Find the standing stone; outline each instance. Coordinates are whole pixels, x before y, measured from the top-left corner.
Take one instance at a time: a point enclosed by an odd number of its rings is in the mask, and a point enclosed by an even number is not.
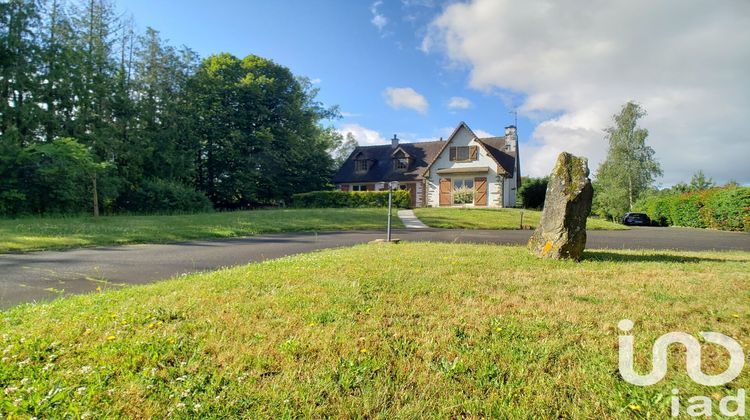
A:
[[[592,208],[593,189],[589,177],[589,171],[586,158],[575,156],[563,151],[558,157],[556,164],[550,176],[540,223],[528,243],[529,250],[541,257],[558,259],[567,258],[578,260],[582,257],[586,242],[586,222]]]

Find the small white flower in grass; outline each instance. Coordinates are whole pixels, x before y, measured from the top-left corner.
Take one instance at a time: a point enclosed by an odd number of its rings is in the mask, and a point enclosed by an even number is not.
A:
[[[190,391],[189,389],[184,391],[181,394],[181,398],[186,398],[190,395]]]
[[[53,363],[46,363],[42,370],[45,371],[47,371],[55,367]]]
[[[85,387],[80,387],[76,389],[76,393],[80,395],[84,393],[85,392],[87,388]]]
[[[16,387],[8,387],[4,389],[5,396],[6,395],[10,395],[16,392],[20,388]]]
[[[187,377],[185,376],[181,376],[177,378],[176,377],[176,381],[185,381]]]
[[[197,404],[194,404],[194,409],[197,410],[201,410],[199,409],[203,406],[199,403],[195,403]]]
[[[25,378],[22,379],[20,383],[23,385],[27,384],[30,380],[30,379],[25,377]]]
[[[185,403],[184,403],[181,402],[176,404],[176,408],[181,409],[185,407]]]
[[[93,370],[92,366],[86,365],[80,368],[80,372],[83,374],[87,374],[92,372]]]

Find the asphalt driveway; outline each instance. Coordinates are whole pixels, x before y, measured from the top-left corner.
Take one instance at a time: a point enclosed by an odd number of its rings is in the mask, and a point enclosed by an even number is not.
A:
[[[0,308],[5,308],[21,303],[52,299],[59,296],[136,284],[144,284],[187,273],[218,268],[328,248],[356,245],[384,237],[384,232],[364,231],[342,231],[338,232],[276,234],[232,239],[184,242],[180,243],[119,246],[0,255]],[[587,249],[619,249],[732,250],[750,251],[750,234],[681,228],[636,228],[626,231],[589,231]],[[394,236],[401,240],[509,244],[525,244],[532,231],[492,230],[457,230],[423,229],[419,230],[396,230]]]

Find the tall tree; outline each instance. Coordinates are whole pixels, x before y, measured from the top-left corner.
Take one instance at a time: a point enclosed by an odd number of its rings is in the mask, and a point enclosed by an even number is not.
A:
[[[332,153],[335,168],[338,169],[343,164],[358,145],[357,139],[352,132],[347,132],[345,136],[343,136],[339,133],[334,131],[333,146]]]
[[[690,190],[695,191],[699,191],[708,189],[716,186],[716,184],[712,178],[707,177],[702,170],[698,170],[692,177],[690,183]]]
[[[624,105],[619,113],[613,116],[613,125],[605,129],[606,136],[609,146],[607,157],[597,171],[595,186],[596,190],[595,205],[600,214],[605,214],[617,219],[627,211],[631,211],[635,202],[642,193],[652,187],[656,177],[662,174],[660,165],[654,156],[656,152],[645,143],[649,131],[638,126],[638,120],[647,114],[641,106],[633,102],[629,102]]]

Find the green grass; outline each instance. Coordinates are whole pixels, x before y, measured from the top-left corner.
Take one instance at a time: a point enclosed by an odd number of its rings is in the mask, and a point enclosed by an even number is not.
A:
[[[291,231],[315,231],[361,229],[379,229],[385,226],[386,208],[363,208],[359,209],[302,209],[246,211],[177,215],[145,216],[109,216],[96,219],[92,217],[0,219],[0,253],[117,244],[170,242],[195,239],[222,238]],[[403,226],[398,218],[394,216],[393,221],[395,227]]]
[[[0,416],[113,417],[318,417],[445,418],[468,417],[542,418],[667,418],[672,388],[679,388],[682,396],[707,395],[716,398],[750,386],[749,368],[727,387],[708,388],[695,385],[685,374],[683,356],[676,349],[666,379],[646,389],[625,383],[617,372],[617,322],[624,318],[634,319],[638,370],[645,371],[653,339],[669,331],[720,331],[749,346],[750,253],[590,251],[583,262],[537,260],[521,247],[412,243],[367,245],[307,254],[130,288],[62,299],[48,304],[28,305],[0,313]],[[706,344],[703,371],[715,374],[726,366],[726,353]]]
[[[521,214],[523,214],[523,224],[534,227],[538,225],[542,212],[533,210],[507,209],[429,208],[419,208],[414,210],[416,216],[424,223],[430,227],[452,229],[519,229],[521,222]],[[625,226],[601,219],[589,218],[587,222],[587,230],[628,230]]]

